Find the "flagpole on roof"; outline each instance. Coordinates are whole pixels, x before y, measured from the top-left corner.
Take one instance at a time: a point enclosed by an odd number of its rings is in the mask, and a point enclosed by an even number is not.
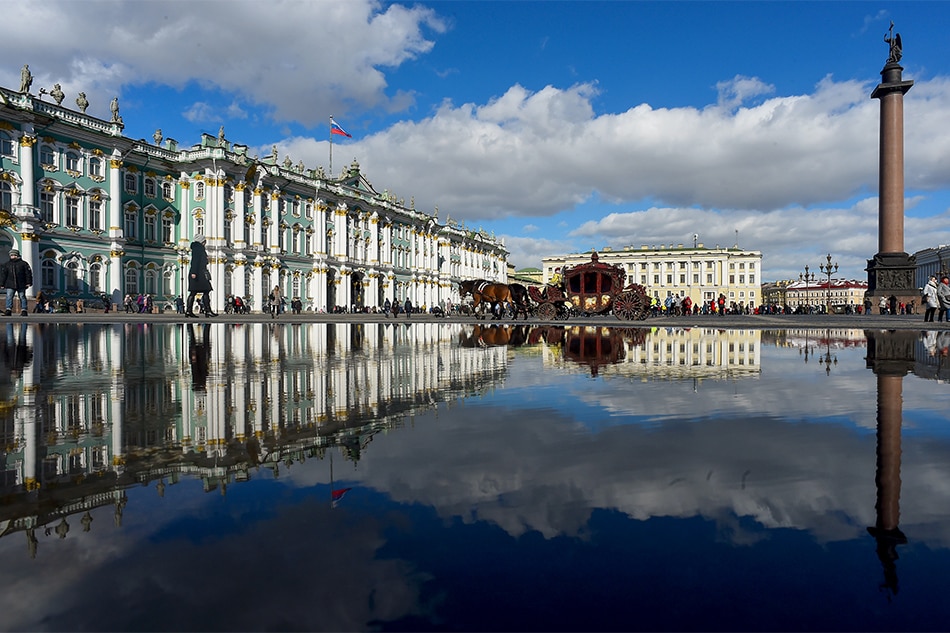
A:
[[[329,144],[329,175],[331,179],[333,176],[332,162],[333,132],[333,118],[331,114],[330,118],[329,135],[330,146]]]

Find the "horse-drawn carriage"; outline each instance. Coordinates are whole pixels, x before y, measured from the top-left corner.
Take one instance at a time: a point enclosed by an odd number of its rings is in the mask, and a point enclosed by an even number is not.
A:
[[[620,320],[644,320],[649,314],[650,301],[643,286],[636,284],[624,285],[626,274],[622,267],[599,262],[599,255],[594,251],[589,262],[564,269],[561,274],[562,279],[559,284],[550,284],[543,287],[528,286],[528,296],[538,304],[537,313],[541,319],[566,319],[572,311],[586,316],[611,313]]]
[[[532,312],[544,320],[566,319],[574,314],[580,314],[586,316],[612,313],[620,320],[643,320],[649,315],[650,301],[643,286],[638,284],[624,285],[626,274],[622,267],[599,262],[598,254],[594,251],[590,262],[577,265],[563,270],[560,282],[539,287],[477,280],[462,281],[459,285],[461,298],[471,293],[473,300],[472,310],[477,318],[484,318],[484,307],[489,306],[494,318],[500,318],[506,307],[512,308],[514,315],[524,313],[526,319]]]

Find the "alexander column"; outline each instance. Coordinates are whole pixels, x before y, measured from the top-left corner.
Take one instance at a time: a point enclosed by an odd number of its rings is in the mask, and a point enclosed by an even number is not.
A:
[[[880,99],[879,204],[879,251],[868,263],[868,293],[873,297],[895,297],[897,302],[920,303],[920,293],[914,284],[916,264],[915,258],[904,252],[904,171],[903,148],[903,96],[912,86],[914,81],[902,81],[902,68],[899,64],[902,56],[902,46],[900,34],[895,34],[893,21],[884,40],[889,46],[889,56],[881,73],[882,81],[871,94],[871,99]]]

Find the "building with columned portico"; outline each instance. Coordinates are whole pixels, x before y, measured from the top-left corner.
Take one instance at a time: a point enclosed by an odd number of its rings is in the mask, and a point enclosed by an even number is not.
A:
[[[85,114],[88,103],[82,94],[73,109],[65,105],[61,91],[51,103],[36,95],[0,88],[0,261],[6,261],[10,248],[18,248],[34,270],[35,283],[29,293],[93,302],[104,293],[117,303],[126,295],[150,294],[159,306],[187,293],[188,246],[197,234],[205,234],[213,287],[213,309],[222,310],[227,295],[243,296],[258,310],[272,287],[279,285],[286,297],[300,297],[306,310],[378,308],[387,300],[431,307],[447,301],[458,302],[458,280],[477,278],[506,282],[508,250],[493,235],[415,208],[415,204],[373,187],[355,159],[335,176],[279,155],[276,147],[263,159],[251,155],[247,146],[227,139],[223,127],[217,136],[203,134],[199,143],[184,148],[157,129],[151,141],[126,138],[117,100],[113,102],[111,121]]]

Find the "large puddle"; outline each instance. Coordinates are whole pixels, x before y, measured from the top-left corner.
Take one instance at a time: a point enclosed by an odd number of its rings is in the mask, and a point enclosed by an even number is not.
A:
[[[945,630],[950,618],[945,592],[950,583],[950,339],[947,334],[858,330],[724,330],[692,328],[504,327],[401,323],[393,324],[6,325],[0,332],[2,446],[0,492],[0,607],[8,630]]]

